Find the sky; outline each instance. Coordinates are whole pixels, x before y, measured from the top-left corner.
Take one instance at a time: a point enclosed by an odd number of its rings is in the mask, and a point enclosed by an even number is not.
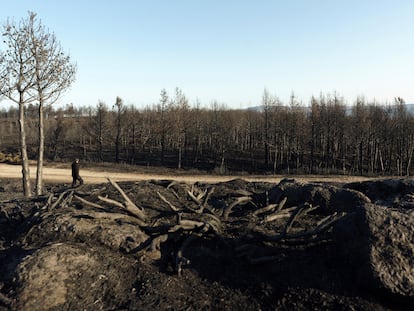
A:
[[[140,108],[159,103],[161,90],[165,89],[170,97],[174,96],[175,88],[180,88],[192,106],[197,102],[206,107],[215,101],[230,108],[245,108],[261,104],[264,88],[287,104],[292,91],[299,101],[307,106],[312,96],[335,93],[343,97],[348,104],[352,104],[358,96],[381,103],[391,102],[398,96],[414,104],[414,29],[413,25],[414,1],[410,0],[202,0],[76,0],[68,1],[46,0],[1,0],[0,24],[4,25],[8,18],[17,21],[28,17],[28,11],[36,12],[43,25],[55,34],[63,49],[77,65],[76,81],[61,97],[58,105],[95,106],[101,101],[112,107],[118,95],[127,104]]]

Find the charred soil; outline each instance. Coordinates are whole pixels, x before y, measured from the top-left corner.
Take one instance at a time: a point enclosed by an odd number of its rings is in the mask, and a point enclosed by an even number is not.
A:
[[[0,310],[393,310],[410,309],[414,306],[411,279],[414,275],[409,266],[404,285],[395,284],[402,290],[390,290],[382,284],[369,286],[360,277],[367,274],[355,268],[364,263],[350,261],[343,248],[349,235],[337,231],[370,204],[380,199],[381,205],[394,210],[400,207],[411,222],[414,203],[414,187],[410,181],[400,180],[394,190],[375,192],[385,185],[379,181],[338,185],[302,183],[284,179],[280,183],[254,182],[236,179],[220,183],[187,183],[170,180],[154,180],[96,184],[87,184],[74,189],[62,184],[48,184],[46,195],[29,199],[16,197],[17,186],[12,182],[3,181],[0,193]],[[411,256],[411,244],[407,256]]]

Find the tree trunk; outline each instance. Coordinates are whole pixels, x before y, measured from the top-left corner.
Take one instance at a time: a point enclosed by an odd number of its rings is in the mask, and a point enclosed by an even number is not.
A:
[[[135,123],[133,123],[132,126],[132,150],[130,158],[130,162],[131,164],[135,164],[136,147],[136,143],[135,130]]]
[[[165,157],[165,133],[164,128],[162,128],[161,139],[161,164],[164,165]],[[163,127],[166,125],[162,124]]]
[[[121,129],[121,113],[120,108],[121,110],[120,106],[118,109],[117,124],[117,129],[115,145],[115,159],[116,163],[119,163],[120,161],[120,147]]]
[[[179,140],[178,149],[178,164],[177,168],[180,169],[182,168],[182,146],[181,139]]]
[[[85,139],[85,135],[82,135],[82,141],[83,151],[83,155],[84,159],[87,159],[87,148]]]
[[[359,147],[359,164],[360,174],[362,177],[363,173],[363,143],[361,140]]]
[[[30,182],[29,159],[28,159],[26,139],[25,123],[25,119],[23,99],[23,94],[20,94],[19,113],[19,121],[20,143],[20,148],[22,160],[22,179],[23,193],[25,197],[31,197]]]
[[[384,174],[385,169],[382,156],[381,149],[379,151],[379,157],[381,168],[381,174]]]
[[[42,194],[43,186],[43,170],[44,148],[44,121],[43,104],[43,100],[41,94],[40,96],[39,101],[38,118],[39,116],[38,132],[39,138],[37,166],[36,179],[36,195],[40,195]]]
[[[410,169],[413,156],[414,150],[414,148],[411,148],[411,152],[410,152],[407,165],[406,170],[406,176],[410,176]]]

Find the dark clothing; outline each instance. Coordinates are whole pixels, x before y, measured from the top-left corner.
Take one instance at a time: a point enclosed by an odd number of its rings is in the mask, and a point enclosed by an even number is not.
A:
[[[74,161],[72,164],[72,175],[73,179],[72,186],[73,188],[76,184],[78,180],[81,186],[84,182],[80,175],[79,176],[80,166],[79,161]]]

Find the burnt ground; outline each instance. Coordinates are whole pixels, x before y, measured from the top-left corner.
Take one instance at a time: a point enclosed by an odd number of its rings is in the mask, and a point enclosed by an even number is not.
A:
[[[402,207],[405,214],[414,208],[414,187],[410,182],[402,181],[390,191],[390,181],[356,183],[344,185],[302,184],[289,179],[278,183],[249,182],[238,179],[216,184],[190,184],[168,180],[91,184],[73,188],[63,184],[48,184],[45,196],[27,199],[16,196],[18,186],[12,181],[2,181],[0,192],[0,310],[410,310],[414,306],[411,280],[414,275],[412,267],[408,266],[408,275],[395,291],[382,284],[364,282],[359,267],[366,264],[350,260],[342,239],[346,234],[335,233],[336,225],[348,221],[368,204],[378,203],[391,209]]]

